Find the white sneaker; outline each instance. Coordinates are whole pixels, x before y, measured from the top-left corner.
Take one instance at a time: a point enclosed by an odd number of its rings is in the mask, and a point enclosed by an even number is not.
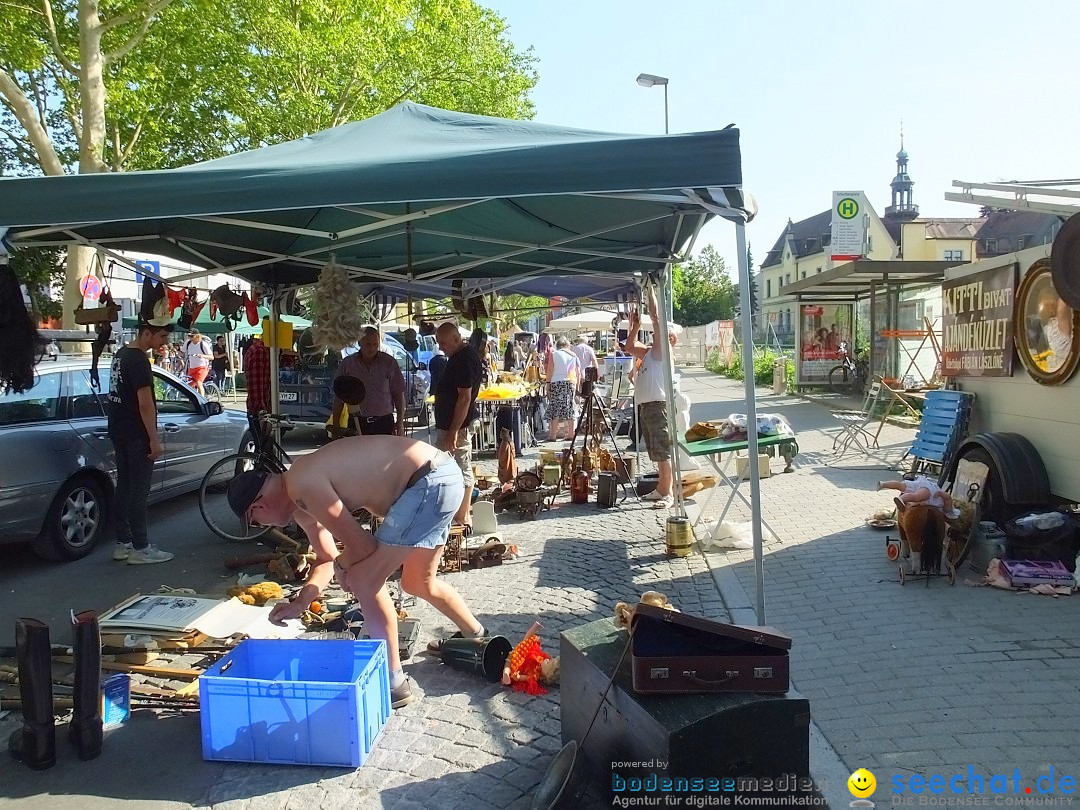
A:
[[[167,562],[173,559],[174,555],[156,548],[155,546],[151,545],[144,549],[132,549],[126,563],[132,565],[151,564]]]
[[[656,501],[660,500],[664,497],[655,489],[642,496],[642,500],[647,501]]]
[[[674,504],[674,497],[670,494],[654,500],[652,504],[653,508],[658,510],[668,508],[668,509],[672,508]]]
[[[114,549],[112,555],[112,559],[115,561],[127,561],[133,549],[133,545],[130,543],[118,542],[114,544]]]

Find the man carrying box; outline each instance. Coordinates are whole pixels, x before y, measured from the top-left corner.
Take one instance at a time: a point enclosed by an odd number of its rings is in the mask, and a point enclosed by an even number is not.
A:
[[[386,640],[390,673],[392,706],[397,709],[413,700],[411,684],[403,672],[399,657],[396,612],[384,584],[392,572],[402,567],[401,588],[429,602],[456,624],[462,637],[480,637],[487,634],[454,587],[437,578],[437,569],[452,519],[464,496],[463,475],[451,456],[423,442],[403,437],[377,435],[344,438],[297,459],[289,470],[279,475],[254,470],[239,474],[229,484],[228,501],[235,514],[253,524],[283,526],[295,521],[305,532],[317,557],[307,582],[291,602],[276,605],[269,618],[278,623],[300,616],[336,574],[340,585],[358,598],[370,638]],[[375,536],[360,526],[351,514],[362,508],[383,520]],[[335,539],[344,547],[339,553]]]

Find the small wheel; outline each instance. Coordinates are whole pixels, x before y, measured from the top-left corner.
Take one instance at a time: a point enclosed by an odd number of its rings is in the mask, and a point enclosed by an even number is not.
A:
[[[893,562],[897,561],[900,556],[900,543],[886,538],[886,554],[888,559]]]
[[[237,541],[256,539],[270,530],[269,526],[249,526],[241,519],[233,513],[228,503],[227,494],[228,483],[238,474],[254,469],[259,457],[249,453],[239,453],[222,458],[209,469],[201,482],[199,490],[199,508],[205,522],[213,532],[224,539]]]
[[[899,575],[899,582],[902,587],[905,583],[906,576],[905,573],[904,568],[902,565],[898,567]]]
[[[955,586],[957,578],[956,573],[956,568],[951,564],[947,564],[947,576],[950,586]]]

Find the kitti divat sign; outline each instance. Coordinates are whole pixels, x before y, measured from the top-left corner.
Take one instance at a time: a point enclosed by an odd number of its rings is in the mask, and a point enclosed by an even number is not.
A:
[[[1013,364],[1013,311],[1017,272],[1015,263],[944,282],[942,288],[943,306],[942,375],[948,377],[975,376],[1011,376]]]

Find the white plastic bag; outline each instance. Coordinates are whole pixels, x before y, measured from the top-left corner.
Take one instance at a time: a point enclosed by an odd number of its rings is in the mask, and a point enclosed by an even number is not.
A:
[[[748,521],[735,523],[731,522],[725,522],[720,525],[719,529],[715,534],[715,538],[711,535],[702,539],[703,546],[706,550],[714,546],[718,549],[753,549],[752,523]]]

